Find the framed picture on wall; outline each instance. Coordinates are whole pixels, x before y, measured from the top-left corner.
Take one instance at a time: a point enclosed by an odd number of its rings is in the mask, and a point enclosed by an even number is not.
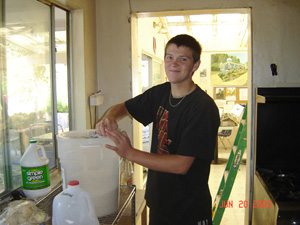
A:
[[[205,67],[201,67],[199,68],[200,70],[200,77],[206,77],[207,75],[207,68]]]
[[[247,101],[248,99],[248,89],[246,88],[240,88],[239,91],[239,100],[242,101]]]
[[[217,100],[221,100],[225,99],[224,90],[224,88],[216,88],[215,91],[215,99]]]
[[[226,100],[233,101],[237,100],[236,99],[236,88],[226,88]]]
[[[247,86],[248,80],[248,56],[247,52],[243,53],[225,53],[211,54],[211,82],[212,86]]]
[[[237,103],[238,104],[246,104],[248,100],[248,91],[247,87],[214,87],[214,100],[220,102],[220,100],[224,100],[226,103],[227,104]]]

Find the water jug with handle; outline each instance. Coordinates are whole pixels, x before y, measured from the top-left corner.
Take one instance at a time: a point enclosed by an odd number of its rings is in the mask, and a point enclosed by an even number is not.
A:
[[[68,182],[68,187],[54,198],[52,208],[52,225],[99,225],[99,222],[96,216],[95,212],[89,193],[80,188],[79,181],[73,180]]]
[[[31,140],[28,147],[21,158],[20,162],[21,166],[22,178],[23,191],[27,198],[34,199],[45,195],[50,192],[50,181],[49,168],[48,163],[49,165],[49,160],[46,155],[46,153],[42,145],[37,145],[37,142],[35,140]]]

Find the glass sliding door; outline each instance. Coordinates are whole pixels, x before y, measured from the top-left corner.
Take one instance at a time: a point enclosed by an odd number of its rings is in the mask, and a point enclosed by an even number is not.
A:
[[[2,48],[1,52],[2,64],[1,76],[2,122],[1,139],[2,141],[1,146],[5,162],[2,166],[3,170],[3,181],[0,185],[2,190],[14,189],[21,186],[20,159],[27,147],[30,139],[46,133],[46,129],[52,129],[46,125],[52,120],[51,89],[51,72],[50,19],[50,7],[37,1],[27,0],[10,0],[5,2],[5,12],[4,25],[1,29]]]
[[[70,114],[69,109],[69,98],[70,100],[69,91],[69,74],[68,67],[69,69],[68,52],[68,44],[67,46],[68,40],[68,12],[60,8],[54,7],[55,33],[55,68],[56,86],[57,122],[58,128],[57,126],[58,133],[60,132],[69,131],[69,118]]]
[[[62,9],[44,4],[35,0],[0,0],[1,5],[0,50],[0,73],[1,93],[0,134],[0,196],[21,186],[20,160],[31,139],[37,140],[38,144],[43,146],[49,159],[49,168],[55,168],[55,134],[69,129],[69,86],[67,34],[68,13]],[[60,113],[65,114],[60,117]]]

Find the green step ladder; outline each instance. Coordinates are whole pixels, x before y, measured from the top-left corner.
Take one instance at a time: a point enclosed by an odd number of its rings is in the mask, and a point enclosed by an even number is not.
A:
[[[237,134],[232,148],[230,154],[220,185],[215,199],[212,208],[212,215],[213,225],[219,225],[222,219],[226,207],[221,207],[223,202],[227,203],[240,165],[246,146],[247,142],[246,137],[247,139],[247,106],[246,104],[242,118],[240,122]]]

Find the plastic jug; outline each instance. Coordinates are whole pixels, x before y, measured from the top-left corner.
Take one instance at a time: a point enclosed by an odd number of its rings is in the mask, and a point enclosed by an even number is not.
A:
[[[52,225],[99,225],[99,222],[95,214],[94,208],[89,193],[81,189],[78,180],[73,180],[68,182],[68,187],[54,198],[52,208]]]
[[[120,184],[123,185],[133,185],[133,169],[132,162],[126,159],[122,158],[121,160],[122,164],[122,171],[120,175]]]
[[[49,160],[46,155],[46,153],[43,147],[37,144],[35,140],[31,140],[28,147],[24,153],[20,161],[21,166],[22,176],[23,191],[27,198],[35,199],[42,196],[47,195],[50,191],[50,179],[49,170],[48,163],[49,165]],[[39,147],[40,149],[41,157],[39,154]]]

